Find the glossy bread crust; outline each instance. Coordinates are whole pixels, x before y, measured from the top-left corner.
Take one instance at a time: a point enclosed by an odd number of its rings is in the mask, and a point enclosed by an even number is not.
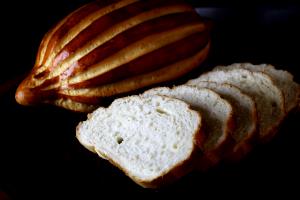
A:
[[[93,2],[80,8],[69,15],[61,21],[47,33],[41,43],[34,68],[28,76],[19,86],[16,93],[16,101],[23,105],[33,105],[41,103],[49,103],[75,111],[90,112],[92,108],[100,104],[102,99],[104,98],[131,92],[144,87],[178,78],[197,67],[204,61],[208,54],[210,43],[210,24],[196,13],[192,7],[180,1],[139,0],[103,0]]]

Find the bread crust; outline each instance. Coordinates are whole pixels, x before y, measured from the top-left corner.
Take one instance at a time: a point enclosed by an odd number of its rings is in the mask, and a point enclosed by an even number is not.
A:
[[[210,22],[201,18],[190,5],[181,1],[168,0],[164,1],[155,0],[149,1],[127,0],[115,0],[111,1],[97,1],[86,5],[71,13],[46,34],[41,43],[35,65],[29,75],[19,86],[14,97],[18,103],[24,105],[34,105],[44,103],[49,103],[63,108],[80,112],[91,112],[89,105],[102,105],[103,99],[117,95],[123,95],[141,88],[163,82],[174,80],[197,67],[206,59],[210,44]],[[187,63],[180,64],[184,59]]]
[[[227,152],[231,151],[232,149],[236,144],[236,143],[231,134],[235,128],[235,124],[233,112],[231,111],[229,118],[227,120],[226,124],[226,128],[223,135],[223,140],[219,140],[217,145],[216,146],[213,150],[206,151],[203,152],[203,156],[198,160],[196,167],[197,170],[202,171],[206,171],[211,168],[214,167],[223,159]]]

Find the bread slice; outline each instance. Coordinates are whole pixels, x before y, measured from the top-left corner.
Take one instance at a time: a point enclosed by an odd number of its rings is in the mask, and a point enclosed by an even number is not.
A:
[[[197,160],[200,152],[197,143],[203,141],[201,117],[199,113],[189,108],[189,105],[179,100],[161,96],[144,97],[136,96],[131,96],[115,100],[108,108],[99,108],[89,115],[88,120],[80,123],[77,127],[76,135],[80,143],[94,151],[125,172],[134,181],[144,187],[156,187],[179,178],[191,170],[195,160]]]
[[[300,87],[293,79],[293,75],[287,71],[281,70],[276,69],[275,67],[269,64],[266,64],[254,65],[250,63],[236,63],[229,66],[222,66],[215,68],[220,70],[231,69],[236,69],[241,68],[249,70],[253,72],[261,72],[265,73],[271,77],[274,82],[274,83],[282,92],[284,96],[285,102],[285,110],[287,114],[289,112],[297,106],[298,101],[300,94]]]
[[[201,81],[211,81],[221,83],[226,83],[231,84],[239,88],[243,92],[250,96],[254,99],[257,106],[259,127],[259,137],[261,142],[266,142],[270,140],[274,135],[278,126],[283,119],[285,115],[284,106],[284,98],[282,93],[280,89],[278,89],[269,76],[261,72],[252,72],[248,70],[242,69],[230,69],[226,70],[216,70],[202,75],[196,79],[190,81],[190,84],[196,84]]]
[[[257,116],[256,107],[255,103],[253,99],[247,95],[243,93],[236,87],[232,85],[213,82],[202,81],[195,84],[191,82],[187,82],[187,85],[193,85],[199,88],[207,88],[212,90],[218,93],[221,97],[225,99],[232,105],[234,118],[235,122],[235,128],[232,133],[232,135],[236,143],[234,147],[229,152],[226,157],[227,159],[234,160],[239,160],[252,149],[252,143],[256,135],[257,121]]]
[[[207,89],[200,89],[196,87],[191,86],[181,85],[171,89],[166,87],[162,87],[151,89],[145,92],[142,96],[160,95],[164,95],[169,97],[176,98],[182,100],[191,105],[192,108],[200,112],[202,116],[204,127],[205,125],[205,132],[207,137],[205,141],[203,146],[199,147],[204,151],[205,157],[199,161],[200,168],[204,170],[212,165],[214,165],[220,160],[221,156],[225,151],[225,149],[231,148],[233,140],[230,135],[233,128],[233,124],[232,107],[227,101],[223,99],[216,93],[211,90]]]

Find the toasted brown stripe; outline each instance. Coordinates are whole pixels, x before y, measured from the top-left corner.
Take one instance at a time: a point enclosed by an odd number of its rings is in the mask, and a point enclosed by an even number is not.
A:
[[[85,32],[88,28],[87,27],[93,26],[94,22],[91,20],[97,21],[97,19],[102,17],[106,15],[111,12],[116,11],[120,8],[136,1],[137,0],[114,0],[112,1],[97,1],[91,9],[84,12],[78,14],[72,17],[72,20],[67,21],[56,33],[53,37],[53,41],[58,41],[55,46],[52,52],[49,56],[44,64],[53,67],[54,67],[58,64],[52,61],[62,48],[76,37],[76,40],[72,41],[78,41],[80,35],[82,35],[81,32]],[[102,27],[93,27],[97,29]]]
[[[201,33],[197,33],[176,42],[161,48],[150,53],[140,57],[132,61],[117,68],[107,72],[92,79],[72,85],[69,85],[69,87],[76,88],[82,88],[87,87],[98,86],[104,84],[108,84],[122,80],[130,77],[135,76],[157,70],[171,64],[190,57],[204,48],[208,41],[208,35],[206,31]]]
[[[70,29],[68,33],[64,38],[62,38],[60,45],[61,48],[63,48],[73,39],[82,31],[85,29],[98,19],[104,16],[110,12],[115,12],[116,10],[135,2],[139,0],[131,0],[123,1],[125,0],[121,1],[120,1],[105,8],[100,9],[93,13],[89,15],[78,24]],[[60,48],[59,51],[61,50]]]
[[[142,13],[146,10],[150,10],[167,5],[170,5],[170,0],[165,1],[157,0],[150,1],[139,1],[114,11],[102,17],[95,21],[83,31],[77,35],[75,39],[69,42],[60,52],[56,57],[53,62],[53,66],[55,66],[68,57],[71,53],[76,51],[80,47],[81,47],[101,33],[110,28],[116,24]],[[61,56],[66,55],[68,56]]]
[[[114,39],[109,41],[98,47],[78,61],[72,68],[70,66],[64,74],[68,76],[73,76],[87,69],[92,65],[94,65],[97,63],[119,51],[129,45],[146,37],[150,35],[155,34],[162,32],[181,26],[185,24],[193,23],[199,21],[199,17],[196,13],[191,12],[187,13],[183,13],[173,14],[154,19],[141,24],[118,35]]]
[[[75,62],[87,54],[98,46],[108,41],[120,33],[128,29],[146,21],[165,15],[172,13],[185,12],[193,10],[190,6],[177,5],[169,6],[158,8],[142,13],[141,14],[117,24],[99,35],[93,40],[84,46],[80,48],[74,53],[65,60],[46,77],[46,79],[50,79],[61,74]],[[39,85],[45,81],[43,80],[36,79],[33,85]],[[54,85],[53,88],[58,87],[58,85]]]
[[[66,99],[62,98],[52,101],[48,102],[55,105],[61,107],[78,112],[90,112],[96,109],[98,106],[74,101],[70,99]]]
[[[116,36],[113,41],[107,42],[94,50],[77,62],[72,65],[61,75],[61,79],[66,79],[66,78],[84,70],[90,66],[108,57],[128,45],[149,35],[167,30],[186,24],[201,21],[198,15],[193,12],[185,12],[183,13],[177,13],[164,16],[145,22],[130,29]],[[199,34],[192,44],[189,39],[183,39],[184,41],[175,42],[170,48],[160,49],[159,50],[141,57],[137,61],[132,64],[126,65],[120,70],[121,74],[125,73],[126,67],[131,66],[139,66],[144,65],[143,69],[150,71],[153,67],[157,68],[161,66],[158,62],[151,68],[151,63],[163,61],[168,64],[169,60],[174,58],[181,59],[195,48],[199,49],[200,46],[195,44],[200,40],[207,41],[207,36],[206,40],[203,38],[203,34]],[[118,68],[103,74],[105,75],[96,78],[96,80],[86,81],[82,85],[81,83],[75,84],[71,87],[84,87],[85,84],[88,85],[95,82],[104,83],[109,80],[108,76],[112,78],[118,77]],[[51,81],[46,81],[38,88],[45,88],[51,85]],[[128,71],[137,71],[130,67]],[[180,55],[179,58],[176,54],[177,50]],[[59,82],[52,81],[53,85],[54,84]],[[148,60],[143,63],[143,59]],[[163,55],[167,58],[162,59]],[[183,46],[189,46],[185,49]],[[114,77],[110,75],[114,73]]]
[[[133,91],[139,88],[145,87],[156,83],[161,82],[169,81],[175,79],[188,72],[199,65],[207,57],[210,46],[210,41],[203,50],[197,53],[193,56],[158,70],[149,73],[123,80],[119,82],[106,85],[94,88],[79,89],[63,90],[59,91],[60,94],[68,96],[74,96],[76,99],[76,96],[90,98],[111,96],[113,95]]]
[[[45,55],[46,49],[50,40],[55,32],[71,17],[76,13],[85,8],[86,7],[90,6],[90,4],[88,4],[86,5],[81,7],[76,10],[67,16],[62,20],[60,21],[47,32],[44,37],[39,48],[37,60],[37,65],[34,66],[36,66],[41,65]]]
[[[58,76],[54,77],[55,78],[45,80],[41,85],[36,86],[33,88],[31,89],[37,91],[44,90],[49,87],[50,88],[52,88],[52,90],[55,89],[59,88],[60,77]],[[51,87],[54,85],[58,85],[58,87]]]
[[[167,45],[182,39],[195,33],[203,31],[206,25],[197,23],[198,24],[191,24],[183,26],[164,32],[156,34],[151,35],[147,37],[124,48],[113,55],[90,67],[86,70],[75,76],[67,80],[69,84],[73,84],[81,82],[95,77],[106,72],[118,67],[119,66],[127,63],[137,58],[160,48]]]
[[[40,72],[45,68],[48,66],[42,66],[43,61],[47,58],[45,58],[46,51],[48,47],[49,42],[56,31],[61,28],[62,25],[71,17],[78,12],[80,12],[80,10],[85,9],[90,6],[91,6],[91,4],[87,4],[87,5],[81,7],[73,12],[67,16],[51,29],[46,33],[40,45],[38,52],[39,52],[37,56],[36,61],[35,67],[38,68],[40,68],[39,71]]]
[[[97,1],[97,2],[89,4],[88,5],[81,8],[77,11],[70,14],[70,15],[66,20],[62,20],[64,21],[60,27],[56,30],[50,38],[50,39],[47,46],[46,45],[46,50],[42,64],[49,66],[49,65],[50,64],[45,61],[49,60],[49,56],[60,40],[68,31],[68,30],[79,22],[85,17],[91,13],[110,3],[109,1]]]
[[[55,46],[56,42],[57,41],[53,41],[53,37],[71,17],[72,17],[78,13],[79,13],[87,9],[87,10],[92,9],[90,8],[94,6],[94,3],[91,3],[81,7],[67,16],[51,29],[50,30],[44,37],[39,48],[38,55],[36,61],[35,67],[38,68],[35,73],[36,73],[36,76],[34,77],[42,77],[41,73],[42,74],[46,70],[48,71],[47,73],[48,75],[49,70],[49,65],[45,65],[46,60],[47,60],[49,55]]]

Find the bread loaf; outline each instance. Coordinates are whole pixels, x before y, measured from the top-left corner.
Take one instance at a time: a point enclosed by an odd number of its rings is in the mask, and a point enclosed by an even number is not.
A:
[[[29,75],[19,86],[16,93],[16,101],[23,105],[32,105],[42,103],[49,103],[76,111],[88,112],[100,105],[105,98],[130,92],[143,87],[162,82],[176,79],[201,64],[208,54],[210,44],[208,23],[197,14],[192,7],[180,1],[142,0],[101,0],[83,6],[66,17],[47,33],[41,43],[34,67]]]

